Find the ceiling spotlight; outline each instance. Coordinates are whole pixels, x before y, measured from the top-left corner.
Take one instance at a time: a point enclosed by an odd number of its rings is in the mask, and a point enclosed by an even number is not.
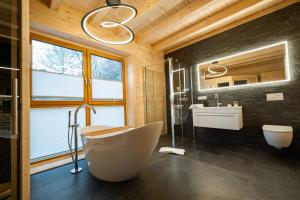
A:
[[[136,17],[137,13],[137,9],[129,5],[123,4],[122,5],[120,0],[106,0],[107,6],[103,6],[93,10],[89,12],[82,18],[81,25],[84,32],[90,37],[100,42],[113,45],[121,45],[130,43],[134,40],[134,36],[135,37],[133,32],[128,26],[124,25]],[[128,34],[128,38],[121,41],[106,40],[95,35],[91,32],[87,26],[89,19],[93,16],[112,8],[115,9],[125,9],[129,11],[131,13],[129,17],[126,18],[119,22],[114,21],[113,19],[100,22],[99,21],[99,26],[103,28],[112,28],[119,27],[125,30]]]

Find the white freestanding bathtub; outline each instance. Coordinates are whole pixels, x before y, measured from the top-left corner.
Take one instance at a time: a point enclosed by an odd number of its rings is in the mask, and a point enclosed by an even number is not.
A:
[[[103,126],[95,126],[83,128],[81,132],[85,146],[86,160],[91,174],[97,178],[106,181],[115,182],[119,182],[127,180],[137,175],[144,166],[146,162],[153,152],[158,142],[163,126],[163,122],[159,121],[159,122],[152,123],[142,127],[133,129],[132,128],[125,130],[94,136],[87,136],[86,134],[90,132],[95,132],[107,129],[113,127]]]

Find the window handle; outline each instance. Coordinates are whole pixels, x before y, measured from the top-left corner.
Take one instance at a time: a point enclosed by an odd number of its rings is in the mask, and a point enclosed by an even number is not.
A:
[[[89,79],[89,84],[92,85],[92,81],[93,80]]]
[[[85,83],[86,87],[88,84],[88,80],[89,79],[85,78]]]

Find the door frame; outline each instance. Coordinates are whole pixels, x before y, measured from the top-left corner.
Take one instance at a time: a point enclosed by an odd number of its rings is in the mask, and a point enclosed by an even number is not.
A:
[[[30,54],[30,28],[29,23],[30,19],[29,12],[29,0],[22,0],[21,3],[21,52],[20,50],[21,58],[21,98],[22,96],[21,103],[21,113],[20,117],[21,119],[21,126],[20,130],[21,134],[20,137],[20,168],[20,199],[25,200],[30,200],[30,128],[29,130],[30,124],[30,114],[29,116],[30,108],[30,84],[28,84],[30,80],[30,61],[31,63]]]

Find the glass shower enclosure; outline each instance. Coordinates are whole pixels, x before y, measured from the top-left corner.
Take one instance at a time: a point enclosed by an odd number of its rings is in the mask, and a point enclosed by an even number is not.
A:
[[[145,123],[150,123],[156,121],[167,119],[166,130],[172,137],[172,147],[179,146],[183,142],[185,133],[193,130],[188,130],[189,124],[192,123],[189,107],[192,103],[191,81],[190,74],[190,68],[182,65],[177,59],[170,58],[159,64],[165,66],[164,72],[159,72],[152,69],[157,65],[148,66],[144,68],[144,88],[145,110]],[[167,106],[166,113],[160,112],[162,110]]]
[[[184,142],[184,137],[186,136],[188,124],[190,123],[190,118],[189,105],[191,104],[190,89],[190,69],[183,65],[177,59],[169,58],[168,61],[166,71],[168,75],[167,79],[169,83],[168,94],[169,92],[169,115],[170,113],[169,120],[169,128],[172,134],[172,146],[174,147],[178,146]],[[179,142],[176,142],[176,138]]]
[[[19,56],[20,48],[20,28],[19,24],[20,20],[20,1],[14,0],[2,0],[0,3],[0,11],[1,15],[0,22],[0,83],[0,199],[18,199],[19,165],[19,128],[20,94],[19,86],[20,80],[20,61]]]

